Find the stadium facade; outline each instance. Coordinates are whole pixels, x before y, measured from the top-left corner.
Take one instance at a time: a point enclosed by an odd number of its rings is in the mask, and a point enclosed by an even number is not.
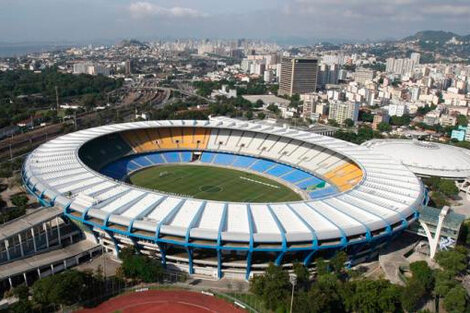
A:
[[[418,218],[418,211],[425,195],[423,186],[416,176],[400,163],[363,147],[332,138],[297,130],[227,119],[214,119],[209,121],[153,121],[118,124],[88,129],[58,137],[40,146],[27,157],[23,170],[23,179],[26,187],[43,205],[61,207],[65,218],[77,223],[89,237],[115,253],[126,246],[133,245],[142,253],[159,258],[166,267],[217,277],[249,277],[264,270],[270,261],[289,270],[296,261],[312,267],[316,258],[329,258],[341,249],[348,252],[350,264],[363,261],[377,254],[378,249],[390,242]],[[145,189],[125,183],[127,175],[148,167],[180,163],[202,164],[232,168],[269,177],[290,187],[302,196],[303,201],[268,203],[242,203],[204,200]]]

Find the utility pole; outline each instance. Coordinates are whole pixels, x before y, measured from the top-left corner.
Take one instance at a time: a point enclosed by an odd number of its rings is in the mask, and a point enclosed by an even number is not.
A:
[[[56,98],[56,111],[58,114],[59,106],[59,100],[58,91],[58,87],[56,84],[55,88]]]

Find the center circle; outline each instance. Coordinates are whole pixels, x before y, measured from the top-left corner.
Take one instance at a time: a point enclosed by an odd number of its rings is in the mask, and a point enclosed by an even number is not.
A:
[[[208,185],[204,185],[204,186],[199,187],[200,191],[206,192],[213,193],[219,192],[223,190],[221,187]]]

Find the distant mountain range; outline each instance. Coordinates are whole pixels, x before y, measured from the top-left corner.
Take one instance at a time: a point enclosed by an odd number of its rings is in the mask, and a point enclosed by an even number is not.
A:
[[[411,36],[408,36],[400,41],[417,41],[415,40],[423,41],[438,42],[443,44],[453,39],[464,42],[470,42],[470,34],[462,36],[452,32],[438,31],[431,31],[421,31]]]

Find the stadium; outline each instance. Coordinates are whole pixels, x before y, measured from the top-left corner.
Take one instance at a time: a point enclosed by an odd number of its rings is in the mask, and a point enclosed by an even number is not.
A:
[[[379,249],[396,237],[418,218],[418,211],[425,197],[424,187],[415,175],[399,162],[360,146],[329,137],[303,131],[230,119],[212,119],[208,121],[171,120],[124,123],[82,130],[59,137],[40,146],[27,157],[22,171],[25,187],[45,206],[54,206],[62,209],[64,218],[79,225],[88,237],[116,254],[123,247],[133,245],[142,253],[159,258],[167,268],[216,277],[247,278],[263,271],[271,261],[290,270],[296,261],[313,267],[317,258],[328,259],[341,249],[347,252],[350,264],[361,262],[377,255]]]

